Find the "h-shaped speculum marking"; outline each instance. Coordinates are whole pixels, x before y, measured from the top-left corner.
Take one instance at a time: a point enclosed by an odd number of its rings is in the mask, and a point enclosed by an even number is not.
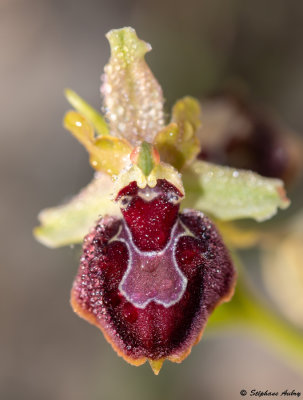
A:
[[[125,222],[123,221],[119,231],[115,237],[111,239],[111,242],[117,240],[123,242],[126,246],[128,250],[128,267],[119,285],[119,289],[126,299],[136,307],[143,309],[152,301],[167,308],[177,303],[182,297],[186,289],[187,283],[187,279],[178,266],[176,259],[176,249],[180,236],[194,236],[178,219],[171,230],[170,239],[163,250],[159,251],[142,252],[134,244],[131,233]]]

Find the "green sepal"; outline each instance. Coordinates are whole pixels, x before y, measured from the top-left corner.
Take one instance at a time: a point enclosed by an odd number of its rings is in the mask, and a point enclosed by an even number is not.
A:
[[[107,175],[102,173],[97,173],[91,183],[67,203],[59,206],[47,209],[41,211],[38,217],[41,225],[34,229],[34,235],[38,241],[47,246],[53,248],[76,243],[82,242],[84,237],[94,225],[100,216],[109,215],[120,215],[120,210],[118,206],[112,199],[113,185],[111,178]]]
[[[109,41],[111,50],[111,56],[108,64],[105,66],[102,81],[101,91],[103,98],[103,103],[110,128],[111,133],[115,136],[125,138],[135,147],[145,140],[151,143],[157,133],[163,128],[164,124],[163,100],[162,89],[149,68],[144,59],[145,54],[151,50],[151,46],[147,43],[139,39],[134,29],[127,27],[126,28],[113,30],[109,31],[106,36]]]
[[[185,189],[186,197],[182,204],[185,207],[195,208],[210,214],[216,218],[223,220],[233,220],[243,218],[252,218],[258,221],[262,221],[268,219],[276,214],[278,208],[286,209],[290,203],[285,194],[283,183],[280,179],[265,178],[251,171],[241,170],[235,169],[201,161],[195,161],[183,172],[182,176]]]

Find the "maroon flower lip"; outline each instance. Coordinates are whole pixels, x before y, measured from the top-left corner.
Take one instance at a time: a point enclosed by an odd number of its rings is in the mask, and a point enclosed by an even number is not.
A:
[[[100,219],[93,231],[85,237],[79,270],[72,289],[71,303],[74,310],[82,317],[99,327],[118,354],[133,365],[140,365],[149,359],[155,373],[158,373],[165,359],[180,363],[190,352],[191,347],[199,341],[209,315],[218,304],[229,299],[232,295],[235,279],[235,272],[229,254],[212,222],[200,212],[189,210],[178,213],[180,200],[183,196],[173,185],[164,180],[158,180],[155,188],[139,189],[134,181],[120,191],[116,199],[122,206],[123,219],[108,216]]]

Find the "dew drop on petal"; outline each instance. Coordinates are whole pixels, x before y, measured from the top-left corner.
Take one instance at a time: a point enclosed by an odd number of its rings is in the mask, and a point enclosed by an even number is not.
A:
[[[123,312],[122,312],[124,317],[127,322],[132,323],[136,322],[136,321],[138,317],[138,312],[136,308],[130,303],[128,301],[123,307]]]

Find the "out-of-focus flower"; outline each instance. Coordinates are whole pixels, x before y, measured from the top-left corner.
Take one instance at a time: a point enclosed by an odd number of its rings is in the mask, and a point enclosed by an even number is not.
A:
[[[174,105],[170,122],[165,125],[162,90],[143,58],[151,46],[138,39],[133,28],[110,31],[107,36],[111,47],[111,57],[103,75],[101,88],[105,118],[72,91],[66,91],[67,98],[77,111],[68,111],[64,119],[64,126],[87,148],[92,166],[97,172],[91,184],[67,204],[40,212],[41,225],[34,230],[37,239],[51,248],[82,241],[85,236],[79,270],[72,289],[71,302],[73,309],[82,317],[99,327],[118,354],[134,365],[139,365],[148,360],[157,374],[165,359],[180,363],[190,352],[192,347],[200,339],[208,317],[217,305],[231,297],[235,280],[235,271],[229,254],[214,224],[203,212],[223,221],[250,217],[260,222],[273,216],[279,207],[286,208],[289,203],[280,180],[265,178],[253,172],[225,167],[199,160],[200,144],[196,133],[200,125],[200,104],[192,97],[185,97]]]
[[[246,97],[232,90],[219,93],[202,100],[201,104],[203,112],[203,126],[198,130],[198,135],[204,146],[198,158],[237,168],[243,168],[255,171],[264,176],[283,179],[288,184],[296,178],[302,164],[302,156],[303,146],[296,134],[278,120],[269,110],[259,107],[248,101]]]
[[[269,293],[281,312],[293,323],[303,330],[303,266],[302,262],[303,256],[303,212],[296,216],[274,235],[268,236],[262,243],[262,250],[261,254],[262,270],[265,285]]]

